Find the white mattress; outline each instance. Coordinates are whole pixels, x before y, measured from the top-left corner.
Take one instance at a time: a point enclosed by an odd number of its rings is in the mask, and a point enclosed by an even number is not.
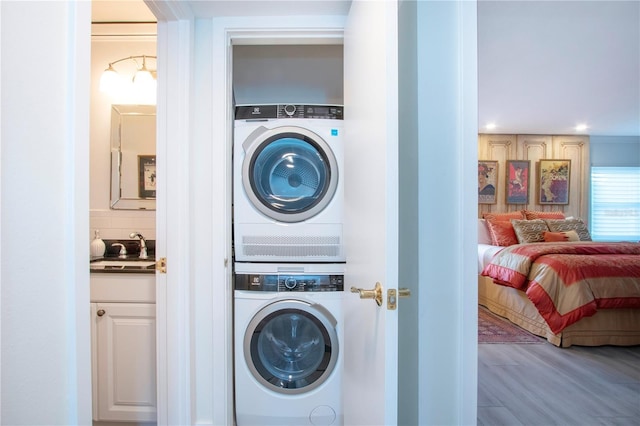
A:
[[[480,274],[484,268],[491,260],[495,255],[505,247],[485,244],[478,244],[478,274]]]

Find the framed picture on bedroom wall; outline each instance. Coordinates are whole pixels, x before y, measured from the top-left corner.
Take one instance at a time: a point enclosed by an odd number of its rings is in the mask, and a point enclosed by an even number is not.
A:
[[[529,187],[530,165],[530,161],[526,160],[506,160],[506,204],[528,204],[529,198]]]
[[[496,204],[497,200],[496,194],[497,192],[498,166],[498,161],[478,160],[478,204]]]
[[[571,160],[556,160],[548,159],[539,161],[538,186],[538,200],[539,204],[551,205],[556,204],[565,205],[569,203],[570,173]]]

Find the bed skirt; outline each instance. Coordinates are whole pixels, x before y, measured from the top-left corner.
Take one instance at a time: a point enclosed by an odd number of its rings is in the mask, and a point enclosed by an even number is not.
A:
[[[478,276],[478,303],[494,313],[508,319],[515,324],[532,333],[547,339],[551,343],[560,347],[568,347],[572,345],[589,346],[615,345],[622,346],[640,345],[640,309],[601,309],[593,316],[584,318],[566,328],[559,334],[553,334],[533,304],[522,291],[510,287],[494,284],[490,277]]]

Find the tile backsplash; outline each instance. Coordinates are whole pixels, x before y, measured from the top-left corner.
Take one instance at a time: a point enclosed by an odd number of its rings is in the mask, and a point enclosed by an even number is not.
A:
[[[113,210],[90,210],[90,239],[94,239],[94,230],[99,229],[101,238],[106,239],[129,239],[130,233],[135,231],[139,232],[147,239],[156,239],[156,218],[155,211]]]

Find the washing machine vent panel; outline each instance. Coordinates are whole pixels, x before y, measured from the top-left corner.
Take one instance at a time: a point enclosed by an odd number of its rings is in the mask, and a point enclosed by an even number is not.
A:
[[[340,244],[340,236],[288,236],[284,235],[282,236],[243,236],[243,243],[246,245],[263,245],[267,244],[290,245],[336,245]]]
[[[241,248],[245,256],[268,257],[268,256],[279,257],[287,257],[293,259],[303,259],[311,257],[334,257],[340,255],[341,246],[340,237],[336,236],[258,236],[244,236],[242,239],[242,244]]]

